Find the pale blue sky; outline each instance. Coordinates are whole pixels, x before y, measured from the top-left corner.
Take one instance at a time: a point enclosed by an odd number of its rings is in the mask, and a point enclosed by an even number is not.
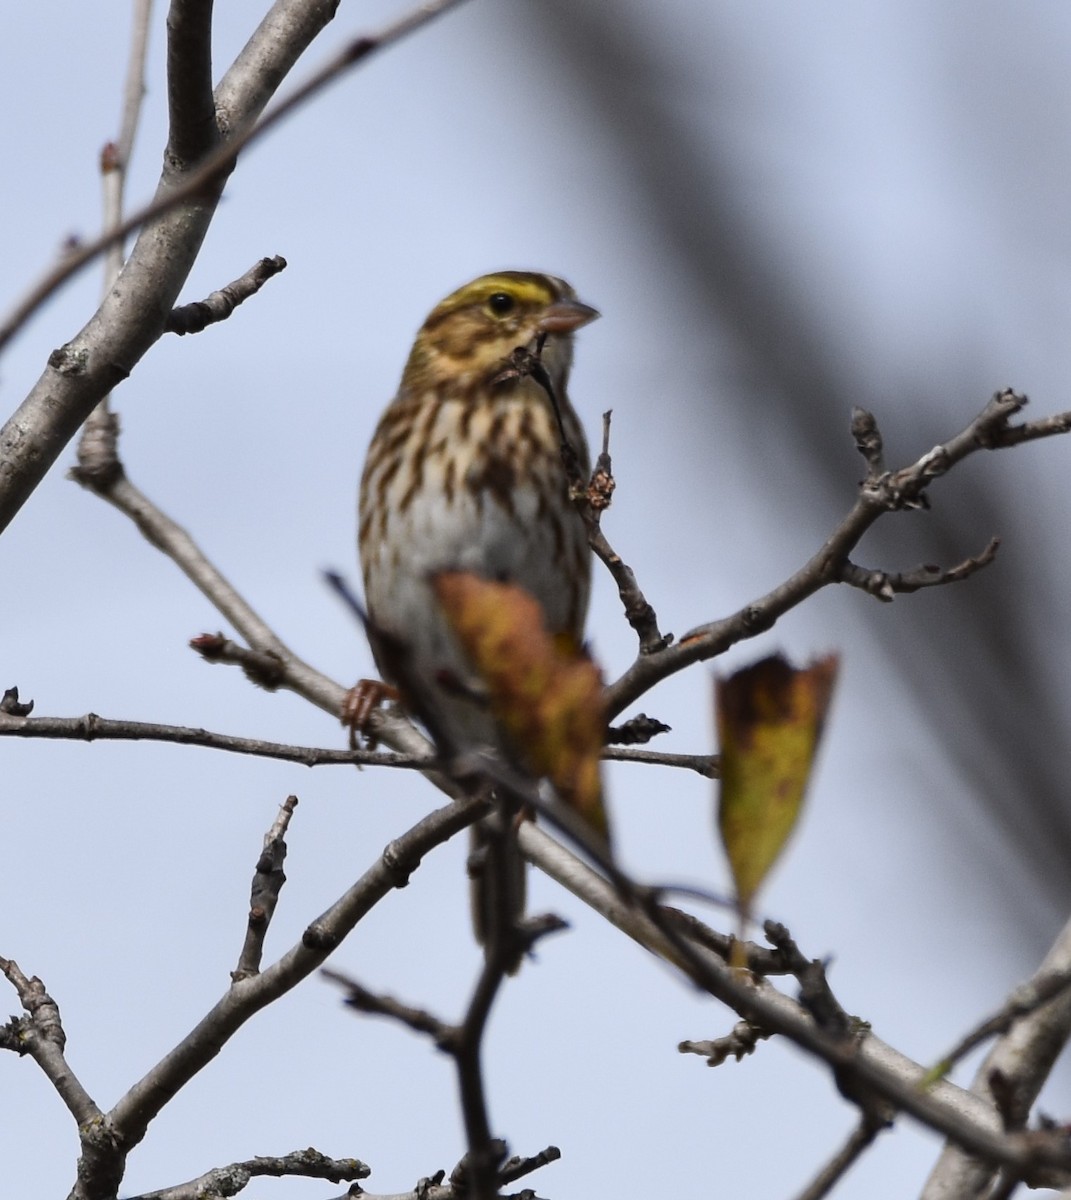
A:
[[[849,446],[847,408],[784,417],[777,374],[749,355],[734,308],[712,320],[706,267],[664,218],[674,178],[615,129],[543,28],[562,17],[555,0],[507,4],[478,0],[348,76],[243,158],[183,298],[198,298],[275,252],[291,265],[225,325],[156,346],[116,395],[129,475],[192,534],[296,652],[344,683],[372,670],[358,633],[318,577],[326,565],[354,575],[354,492],[364,448],[424,314],[445,292],[486,269],[531,266],[565,276],[604,316],[580,335],[572,395],[592,434],[612,406],[618,491],[606,528],[673,632],[734,610],[799,566],[849,506],[863,467]],[[620,27],[645,34],[646,75],[620,87],[653,122],[671,113],[691,135],[691,172],[725,192],[773,293],[807,298],[793,330],[821,346],[844,393],[877,412],[896,464],[958,430],[1000,385],[1029,391],[1035,416],[1068,406],[1071,249],[1068,244],[1071,14],[1053,3],[627,3],[618,4]],[[64,1013],[70,1061],[93,1096],[107,1107],[200,1018],[224,988],[241,944],[251,869],[278,802],[300,796],[269,953],[279,951],[437,798],[418,778],[247,761],[197,749],[4,741],[0,951],[43,979]],[[930,672],[908,655],[924,618],[945,612],[946,595],[903,597],[888,609],[843,588],[820,596],[727,661],[737,666],[777,647],[800,659],[836,647],[845,660],[824,754],[802,827],[763,900],[813,955],[832,955],[839,998],[899,1049],[929,1062],[1033,968],[1065,916],[1059,895],[1013,853],[914,685]],[[564,1159],[525,1182],[556,1200],[649,1191],[661,1196],[792,1197],[847,1134],[855,1117],[821,1068],[779,1044],[711,1072],[675,1044],[727,1033],[734,1017],[686,988],[548,882],[534,881],[532,903],[574,920],[507,989],[495,1012],[487,1061],[493,1124],[520,1154],[558,1143]],[[0,541],[0,686],[18,685],[43,716],[96,712],[311,744],[343,745],[342,731],[299,699],[255,691],[237,671],[205,666],[185,641],[221,623],[204,599],[117,514],[64,478],[72,447]],[[402,1191],[463,1153],[450,1063],[406,1030],[343,1012],[335,992],[315,978],[253,1021],[159,1119],[130,1161],[125,1193],[168,1186],[239,1158],[306,1147],[370,1162],[370,1191]],[[113,4],[23,6],[1,17],[4,309],[73,233],[92,234],[100,220],[95,158],[117,124],[128,10]],[[1049,719],[1066,728],[1068,708],[1066,481],[1071,442],[978,459],[964,470],[1002,520],[980,509],[968,543],[943,546],[946,563],[1004,534],[1007,557],[992,569],[1023,576],[1007,637],[1037,632]],[[460,841],[431,855],[412,882],[365,921],[333,961],[366,983],[451,1017],[459,1013],[476,968]],[[624,863],[642,877],[724,887],[708,782],[651,769],[611,770],[611,804]],[[11,1193],[29,1200],[67,1194],[77,1146],[69,1117],[33,1063],[0,1058],[0,1162]],[[88,271],[38,314],[0,364],[5,417],[94,306],[100,277]],[[874,1149],[836,1195],[895,1200],[918,1192],[939,1143],[903,1122]],[[710,672],[701,667],[664,685],[637,706],[674,726],[664,748],[698,752],[711,747]],[[156,13],[146,109],[129,196],[150,194],[164,142],[163,9]],[[611,678],[629,663],[634,645],[608,581],[599,581],[590,629]],[[930,558],[938,515],[909,517],[861,558],[896,570]],[[956,623],[943,632],[949,720],[974,728],[958,688],[972,659],[1002,650],[960,637]],[[397,6],[347,6],[296,77]],[[227,65],[261,11],[251,2],[217,7],[217,74]],[[331,1184],[263,1181],[247,1196],[331,1197]],[[1065,1071],[1042,1107],[1065,1115],[1071,1099]],[[976,771],[1013,782],[1016,765],[977,758]],[[999,579],[967,583],[981,602]],[[1033,720],[1013,690],[1008,711]]]

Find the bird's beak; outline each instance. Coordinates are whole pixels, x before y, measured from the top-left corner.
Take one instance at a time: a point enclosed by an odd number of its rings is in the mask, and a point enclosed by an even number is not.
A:
[[[561,300],[550,305],[543,311],[538,323],[538,332],[546,334],[570,333],[598,318],[600,314],[597,310],[577,300]]]

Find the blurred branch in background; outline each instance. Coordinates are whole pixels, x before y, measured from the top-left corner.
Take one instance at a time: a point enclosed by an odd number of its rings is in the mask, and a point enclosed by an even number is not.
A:
[[[778,250],[798,234],[800,218],[790,193],[765,195],[759,204],[744,183],[739,149],[743,135],[759,143],[766,133],[753,93],[777,86],[775,57],[747,58],[734,14],[724,9],[706,19],[722,23],[723,42],[702,40],[703,54],[715,62],[701,78],[689,77],[685,37],[656,36],[632,13],[590,5],[526,5],[510,10],[525,42],[543,42],[546,57],[561,65],[603,124],[605,137],[628,172],[643,209],[656,224],[649,233],[668,248],[667,271],[705,312],[704,325],[727,332],[743,387],[723,388],[714,383],[705,405],[713,439],[720,416],[739,408],[745,420],[762,406],[764,420],[783,427],[801,456],[797,472],[821,483],[829,497],[843,494],[848,465],[836,436],[855,404],[876,407],[879,420],[890,427],[890,418],[865,391],[856,348],[846,342],[844,324],[809,277],[788,269]],[[1026,861],[1048,901],[1063,912],[1071,899],[1067,862],[1071,856],[1071,810],[1065,803],[1067,763],[1056,748],[1066,745],[1066,731],[1044,671],[1051,651],[1028,536],[1015,515],[1028,509],[1036,525],[1036,501],[1020,474],[986,472],[984,477],[963,473],[955,490],[909,532],[882,530],[870,555],[895,562],[898,552],[939,562],[957,562],[992,534],[1003,536],[1002,565],[968,588],[944,589],[939,600],[910,607],[909,632],[884,609],[865,613],[873,636],[887,651],[976,798],[998,823],[1008,844]],[[940,422],[965,410],[964,365],[950,355],[943,378],[930,377],[905,345],[898,378],[888,381],[885,395],[928,397],[928,411],[912,411],[909,455],[933,445]],[[973,203],[1004,205],[1004,164],[995,147],[978,149],[980,168],[1000,178],[973,192]],[[990,378],[987,391],[1008,382]]]

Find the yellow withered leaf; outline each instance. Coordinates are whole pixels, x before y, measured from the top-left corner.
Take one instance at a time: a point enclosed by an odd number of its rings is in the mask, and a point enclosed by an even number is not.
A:
[[[541,607],[531,595],[515,585],[491,581],[466,572],[441,572],[431,580],[440,604],[464,652],[487,691],[489,708],[527,771],[550,780],[562,801],[579,812],[608,841],[609,831],[602,799],[600,761],[606,730],[604,693],[599,671],[588,655],[569,638],[555,637],[545,629]]]
[[[747,917],[757,891],[796,824],[834,686],[839,661],[837,655],[828,655],[799,670],[778,654],[765,659],[729,677],[716,679],[717,723],[721,756],[718,823],[734,880],[741,916]]]

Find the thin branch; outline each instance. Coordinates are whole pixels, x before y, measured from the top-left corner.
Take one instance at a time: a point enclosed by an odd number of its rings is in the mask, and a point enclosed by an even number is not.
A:
[[[986,449],[999,449],[1011,447],[1031,441],[1071,432],[1071,410],[1014,426],[1006,425],[992,431],[986,444]]]
[[[124,89],[118,141],[105,144],[100,157],[103,219],[102,228],[106,231],[115,230],[122,222],[124,197],[128,170],[141,113],[145,89],[145,67],[152,2],[148,0],[135,0],[131,38]],[[110,470],[108,461],[98,462],[95,456],[101,442],[101,431],[107,431],[113,420],[109,410],[109,396],[108,393],[85,419],[77,453],[79,464],[84,469]],[[104,257],[102,302],[108,297],[123,267],[125,254],[125,238],[111,243]]]
[[[715,1067],[720,1065],[730,1058],[739,1061],[753,1053],[759,1041],[769,1039],[772,1033],[749,1021],[741,1020],[736,1023],[729,1035],[705,1041],[693,1041],[685,1040],[678,1044],[678,1052],[704,1056],[708,1066]]]
[[[872,1145],[878,1134],[885,1126],[874,1126],[864,1118],[855,1128],[844,1145],[826,1165],[804,1191],[799,1194],[798,1200],[824,1200],[858,1160],[864,1151]]]
[[[120,129],[116,145],[118,161],[124,180],[132,156],[145,93],[145,67],[151,23],[153,0],[134,0],[130,47],[121,105]]]
[[[690,940],[712,952],[725,962],[736,961],[742,952],[745,968],[756,975],[766,977],[793,973],[793,968],[784,958],[780,951],[749,941],[740,941],[736,936],[722,933],[711,928],[691,913],[664,904],[660,909],[662,920],[675,924],[681,933]],[[664,892],[672,889],[660,889]]]
[[[190,1033],[118,1101],[114,1108],[100,1119],[82,1127],[83,1146],[79,1167],[79,1196],[100,1195],[102,1187],[116,1187],[125,1155],[143,1139],[150,1123],[181,1088],[219,1053],[236,1031],[257,1012],[288,991],[319,967],[369,910],[394,889],[405,885],[425,854],[471,824],[487,810],[482,802],[453,803],[433,812],[387,846],[380,858],[334,905],[307,927],[300,941],[260,974],[236,981]]]
[[[193,302],[174,308],[167,319],[165,330],[180,336],[201,332],[210,325],[226,320],[240,304],[257,293],[266,282],[286,268],[287,262],[282,256],[263,257],[240,277],[202,300]]]
[[[655,654],[640,654],[631,667],[608,689],[608,711],[613,717],[662,680],[692,664],[715,657],[734,644],[768,630],[784,614],[822,587],[841,581],[849,556],[866,532],[885,513],[924,506],[929,485],[964,458],[981,449],[994,449],[1071,431],[1071,413],[1059,414],[1028,425],[1011,426],[1008,421],[1025,406],[1027,398],[1008,389],[993,396],[982,412],[959,433],[900,471],[869,474],[853,507],[810,560],[786,581],[729,617],[696,627],[674,644]],[[975,568],[962,564],[950,574],[959,579]],[[869,449],[871,471],[881,462]]]
[[[118,457],[118,425],[116,421],[106,433],[107,443],[100,452],[112,460],[113,469],[100,477],[75,474],[74,478],[131,518],[148,541],[173,561],[250,645],[246,649],[220,635],[204,635],[193,640],[192,646],[209,661],[238,661],[249,677],[264,687],[285,687],[338,718],[343,714],[348,691],[297,657],[212,564],[194,540],[130,482]],[[366,725],[367,734],[411,759],[429,759],[434,755],[430,741],[395,708],[373,711]],[[465,793],[445,777],[426,769],[427,776],[446,795],[457,797]]]
[[[672,642],[673,635],[660,633],[656,613],[640,588],[634,572],[621,558],[609,543],[601,527],[601,515],[609,505],[616,484],[613,475],[609,444],[612,410],[603,413],[603,430],[602,447],[591,476],[580,496],[578,506],[587,527],[589,546],[608,569],[617,587],[627,620],[638,636],[642,655],[658,653]]]
[[[292,794],[283,804],[264,839],[262,851],[257,862],[251,887],[250,906],[244,943],[237,966],[231,977],[234,982],[255,975],[259,972],[265,939],[286,877],[283,867],[287,851],[285,834],[299,799]]]
[[[104,148],[101,160],[104,210],[103,229],[108,232],[118,227],[122,219],[124,191],[145,95],[145,67],[152,12],[152,0],[135,0],[128,58],[121,105],[120,127],[117,140]],[[105,269],[105,290],[110,289],[122,266],[124,257],[124,239],[109,245]]]
[[[11,715],[0,705],[0,736],[36,739],[90,741],[103,740],[147,740],[171,744],[188,745],[291,762],[310,767],[325,765],[364,766],[426,770],[433,759],[429,752],[416,755],[358,749],[338,749],[285,744],[219,733],[201,728],[102,717],[92,712],[76,717],[35,717]],[[707,778],[717,778],[717,756],[664,753],[609,747],[602,752],[604,760],[645,763],[693,770]],[[219,639],[225,650],[204,656],[213,661],[248,661],[251,652],[226,639]],[[33,710],[31,701],[18,707]],[[17,689],[11,689],[14,693],[17,705]],[[384,714],[375,714],[381,721]]]
[[[444,1183],[446,1171],[438,1170],[434,1175],[421,1179],[415,1188],[408,1192],[385,1195],[370,1193],[362,1189],[360,1193],[361,1200],[468,1200],[471,1194],[467,1181],[467,1163],[464,1159],[452,1170],[449,1183]],[[503,1164],[498,1175],[500,1185],[505,1186],[561,1158],[561,1153],[557,1146],[550,1145],[536,1155],[523,1157],[515,1156]],[[514,1195],[499,1193],[503,1200],[535,1200],[534,1193],[528,1188]]]
[[[167,21],[167,90],[169,114],[169,134],[166,156],[181,169],[187,169],[211,151],[220,141],[212,85],[211,41],[213,0],[171,0]]]
[[[280,683],[337,717],[346,694],[345,689],[296,657],[208,559],[185,530],[172,520],[131,483],[115,453],[116,469],[104,480],[76,474],[75,478],[129,517],[150,543],[167,555],[235,628],[258,654],[271,656],[278,665]]]
[[[499,1174],[500,1179],[503,1184],[511,1183],[550,1163],[557,1161],[561,1158],[561,1150],[556,1146],[550,1145],[536,1155],[530,1156],[515,1156],[509,1159],[502,1167]]]
[[[457,1066],[461,1108],[465,1127],[468,1150],[465,1158],[467,1190],[478,1200],[492,1200],[497,1191],[497,1176],[508,1149],[491,1134],[482,1070],[482,1048],[484,1032],[493,1002],[506,978],[511,959],[507,957],[509,939],[500,939],[497,951],[492,940],[464,1019],[457,1033],[454,1055]]]
[[[1071,1035],[1071,991],[1065,988],[1023,1017],[1015,1019],[986,1056],[969,1088],[971,1093],[997,1104],[1005,1126],[1025,1126],[1029,1111],[1061,1050]],[[920,1200],[941,1200],[952,1195],[981,1195],[996,1177],[991,1164],[951,1143],[944,1148],[922,1192]],[[1071,971],[1071,920],[1063,927],[1035,975],[1024,987],[1023,996],[1033,987],[1043,993],[1050,981]],[[1031,1178],[1020,1170],[1018,1178]]]
[[[584,479],[580,455],[568,439],[554,382],[540,358],[544,342],[540,339],[534,352],[523,346],[516,347],[508,359],[509,365],[493,382],[498,382],[507,378],[531,377],[545,391],[557,418],[561,441],[561,457],[569,486],[570,497],[585,526],[589,547],[608,569],[617,586],[627,620],[638,636],[641,654],[654,654],[672,643],[672,634],[661,635],[656,613],[640,589],[634,573],[613,549],[601,529],[601,515],[610,505],[616,485],[613,475],[609,444],[612,411],[604,411],[602,448],[589,479]]]
[[[903,1111],[983,1157],[1027,1172],[1045,1164],[1071,1171],[1071,1155],[1061,1137],[1001,1133],[991,1104],[942,1080],[924,1092],[925,1070],[870,1033],[860,1039],[834,1037],[820,1029],[798,1004],[758,977],[743,978],[719,957],[684,938],[665,920],[622,897],[618,891],[532,822],[523,823],[517,834],[523,855],[648,950],[677,967],[695,983],[746,1018],[784,1036],[837,1069],[838,1073],[869,1087]]]
[[[695,771],[704,777],[714,779],[720,776],[719,755],[694,755],[652,751],[615,747],[608,747],[602,753],[602,759],[612,761],[632,762],[688,769]]]
[[[134,1197],[129,1200],[203,1200],[207,1197],[229,1197],[237,1195],[256,1177],[299,1177],[326,1180],[333,1183],[352,1182],[366,1178],[371,1174],[371,1167],[357,1159],[332,1159],[311,1148],[279,1157],[261,1157],[233,1163],[225,1167],[213,1169],[190,1181]]]
[[[0,736],[87,741],[104,740],[148,740],[173,744],[190,745],[297,763],[311,767],[322,765],[363,766],[380,766],[405,769],[419,769],[428,766],[427,757],[416,757],[392,753],[296,746],[222,734],[198,728],[104,718],[91,713],[71,718],[44,717],[28,718],[0,714]]]
[[[981,1022],[969,1032],[946,1054],[939,1059],[933,1071],[937,1075],[948,1075],[954,1066],[978,1046],[992,1038],[1008,1032],[1016,1022],[1031,1014],[1066,991],[1071,987],[1071,968],[1060,970],[1044,971],[1014,989],[1003,1006],[995,1013]]]
[[[993,562],[1000,545],[1000,538],[992,538],[980,554],[966,559],[951,568],[943,569],[937,565],[926,564],[905,572],[891,573],[876,569],[863,568],[849,561],[845,561],[840,571],[838,581],[858,588],[883,601],[891,602],[897,594],[912,593],[922,589],[960,582]]]
[[[13,1022],[4,1030],[3,1047],[32,1057],[47,1077],[79,1126],[100,1119],[101,1112],[68,1064],[64,1054],[66,1040],[58,1006],[37,976],[27,978],[14,960],[0,957],[0,971],[14,987],[27,1017]]]
[[[799,982],[801,988],[800,1003],[820,1028],[840,1036],[851,1034],[856,1023],[837,1001],[829,985],[824,965],[820,960],[807,958],[802,953],[786,927],[779,922],[765,921],[764,930],[767,939],[777,952],[780,960]]]
[[[491,943],[461,1024],[449,1024],[424,1009],[409,1005],[392,997],[375,994],[347,975],[327,968],[321,974],[344,989],[346,1005],[365,1014],[385,1016],[428,1038],[455,1061],[468,1150],[451,1177],[451,1182],[474,1200],[494,1200],[502,1183],[509,1182],[559,1156],[556,1147],[550,1147],[535,1159],[503,1161],[508,1151],[504,1140],[492,1136],[488,1116],[481,1061],[483,1040],[491,1007],[508,971],[511,948],[506,940]],[[554,919],[536,924],[539,933],[529,930],[529,943],[539,934],[557,929],[562,924]]]
[[[430,1038],[437,1048],[449,1053],[457,1037],[457,1027],[435,1016],[427,1010],[411,1006],[392,997],[373,993],[348,974],[328,968],[323,968],[320,975],[344,989],[346,1006],[362,1014],[384,1016],[396,1021],[414,1032]]]

